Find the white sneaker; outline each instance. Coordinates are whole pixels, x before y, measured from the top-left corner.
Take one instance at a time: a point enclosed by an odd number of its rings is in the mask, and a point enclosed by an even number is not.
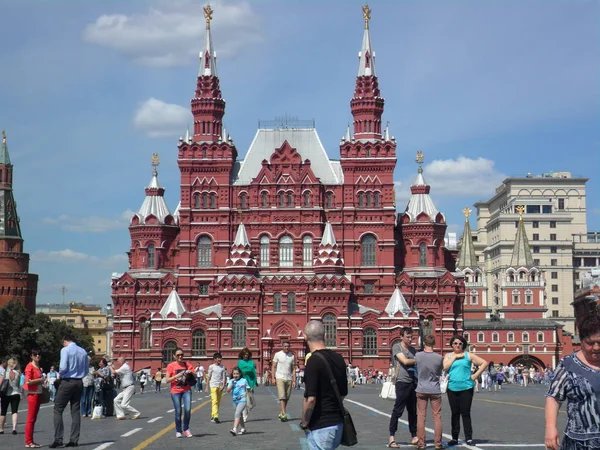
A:
[[[242,435],[246,433],[246,429],[245,428],[241,428],[240,431],[239,430],[237,434],[239,435]]]
[[[176,434],[176,438],[182,438],[183,435],[181,434],[183,433],[177,432]]]

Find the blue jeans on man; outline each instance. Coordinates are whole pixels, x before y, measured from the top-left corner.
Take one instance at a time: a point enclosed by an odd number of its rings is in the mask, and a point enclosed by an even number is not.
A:
[[[339,447],[341,443],[343,427],[342,423],[336,425],[319,429],[307,431],[306,433],[306,437],[308,444],[310,450],[333,450]]]
[[[80,402],[80,410],[82,416],[92,416],[93,401],[94,389],[95,391],[94,384],[90,386],[84,386],[83,391]]]
[[[181,393],[171,394],[171,398],[174,406],[175,412],[174,410],[175,418],[176,432],[179,433],[189,430],[189,426],[191,413],[191,399],[192,395],[191,390]],[[182,411],[182,405],[183,407],[183,429],[182,426],[182,421],[181,417]]]

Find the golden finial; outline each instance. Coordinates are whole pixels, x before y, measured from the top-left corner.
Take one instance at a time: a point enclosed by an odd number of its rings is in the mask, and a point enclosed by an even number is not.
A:
[[[466,219],[467,222],[472,210],[468,207],[467,207],[462,210],[462,211]]]
[[[518,214],[519,214],[520,218],[521,220],[522,218],[522,216],[525,211],[525,207],[522,205],[518,205],[515,209]]]
[[[423,169],[422,170],[422,165],[424,161],[424,155],[422,151],[423,150],[418,150],[416,156],[415,161],[418,165],[419,164],[418,172],[421,173],[422,173]]]
[[[2,132],[2,143],[5,144],[6,144],[6,133],[4,129]]]
[[[210,29],[210,23],[212,19],[213,10],[210,5],[211,4],[207,4],[207,5],[203,7],[204,14],[206,21],[206,28],[209,29]]]
[[[368,4],[364,3],[366,4],[362,7],[363,15],[365,22],[365,29],[369,29],[369,21],[371,17],[371,10],[368,5]]]
[[[151,164],[153,167],[153,175],[156,176],[157,174],[157,167],[158,167],[160,163],[160,159],[159,158],[158,153],[153,153],[151,160]]]

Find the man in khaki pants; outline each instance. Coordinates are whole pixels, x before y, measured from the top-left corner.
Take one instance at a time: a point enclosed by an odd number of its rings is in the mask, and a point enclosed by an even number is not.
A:
[[[291,395],[292,388],[296,386],[296,376],[294,368],[296,363],[294,354],[290,350],[290,343],[286,340],[283,344],[283,349],[274,355],[272,363],[272,383],[277,385],[278,397],[280,401],[281,411],[278,417],[280,421],[284,422],[288,421],[288,417],[286,411],[287,404]]]

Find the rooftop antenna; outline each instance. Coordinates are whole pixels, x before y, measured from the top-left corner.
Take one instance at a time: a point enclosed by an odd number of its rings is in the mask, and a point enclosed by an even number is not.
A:
[[[63,285],[60,290],[61,290],[63,302],[63,306],[65,304],[65,300],[67,289],[64,285]]]

